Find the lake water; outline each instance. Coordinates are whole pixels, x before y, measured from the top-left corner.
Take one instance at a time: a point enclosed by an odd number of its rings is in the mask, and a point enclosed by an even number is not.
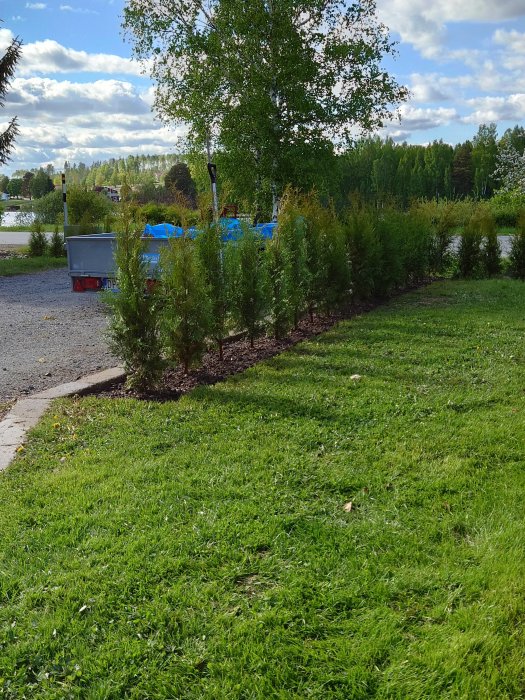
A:
[[[33,212],[3,212],[1,220],[1,226],[30,226],[33,221],[34,221],[35,215]]]

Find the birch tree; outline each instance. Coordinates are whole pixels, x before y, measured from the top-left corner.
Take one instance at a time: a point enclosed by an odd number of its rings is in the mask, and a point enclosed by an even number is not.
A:
[[[494,176],[499,182],[503,191],[510,192],[517,191],[525,195],[525,151],[520,154],[518,150],[510,143],[504,143],[498,152],[497,165]]]
[[[186,122],[192,142],[202,145],[209,135],[223,155],[228,177],[256,201],[266,194],[271,197],[274,216],[283,190],[287,183],[299,186],[310,185],[317,169],[322,170],[334,155],[334,142],[342,143],[355,137],[357,130],[373,130],[381,125],[408,94],[381,65],[383,58],[396,52],[387,30],[376,18],[375,0],[360,0],[350,3],[345,0],[128,0],[124,10],[124,29],[133,42],[135,55],[142,61],[156,83],[155,110],[166,122]]]

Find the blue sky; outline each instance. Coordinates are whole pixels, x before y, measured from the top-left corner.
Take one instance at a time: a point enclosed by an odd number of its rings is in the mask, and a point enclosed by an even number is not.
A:
[[[51,163],[60,169],[65,160],[89,162],[133,154],[174,152],[184,129],[179,125],[163,126],[152,113],[153,86],[132,57],[131,45],[124,40],[120,26],[124,0],[0,0],[0,52],[15,35],[21,37],[25,49],[1,117],[3,121],[17,114],[21,129],[11,163],[2,170],[8,174],[16,169],[34,167]],[[399,43],[397,59],[386,66],[411,92],[411,99],[400,108],[400,119],[386,125],[380,135],[411,143],[428,143],[437,138],[453,144],[473,137],[480,123],[497,122],[499,133],[516,124],[525,125],[525,0],[398,0],[377,0],[378,14]]]

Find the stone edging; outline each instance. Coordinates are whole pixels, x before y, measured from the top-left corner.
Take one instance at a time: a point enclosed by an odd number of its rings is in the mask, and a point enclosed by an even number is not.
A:
[[[76,381],[66,383],[22,399],[18,400],[6,416],[0,423],[0,472],[9,465],[19,448],[23,445],[27,432],[36,425],[53,400],[59,398],[75,395],[81,395],[104,387],[122,379],[126,376],[122,367],[116,367],[82,377]]]

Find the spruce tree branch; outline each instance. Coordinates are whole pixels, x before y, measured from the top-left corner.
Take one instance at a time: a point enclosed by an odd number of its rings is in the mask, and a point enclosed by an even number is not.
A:
[[[10,152],[13,146],[15,138],[19,132],[17,118],[13,118],[4,132],[0,134],[0,164],[3,165],[9,161],[10,157]]]
[[[12,41],[12,42],[4,55],[0,60],[0,105],[2,104],[8,89],[9,83],[14,75],[17,63],[21,56],[21,41],[17,38]]]

